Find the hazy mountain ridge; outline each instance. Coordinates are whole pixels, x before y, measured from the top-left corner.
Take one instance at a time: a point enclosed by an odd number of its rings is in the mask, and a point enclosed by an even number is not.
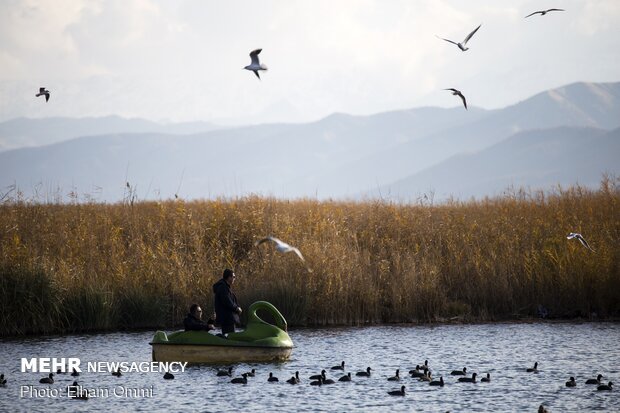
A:
[[[139,118],[133,118],[129,119],[116,116],[106,116],[108,117],[84,118],[67,118],[59,117],[35,119],[29,118],[16,118],[0,123],[0,151],[5,150],[47,145],[60,142],[79,137],[123,133],[157,133],[188,134],[209,131],[220,127],[204,122],[188,122],[163,124]]]
[[[460,154],[413,175],[381,188],[372,195],[407,201],[418,197],[423,193],[433,192],[437,200],[445,199],[452,196],[461,199],[498,195],[510,187],[528,187],[533,190],[540,189],[547,189],[559,184],[566,187],[577,183],[584,186],[595,187],[600,183],[603,173],[620,174],[620,128],[609,132],[603,129],[575,127],[561,127],[550,129],[520,132],[497,144],[473,154]]]
[[[580,134],[590,137],[592,128],[607,129],[620,127],[620,83],[593,84],[578,83],[541,93],[507,108],[489,111],[475,108],[420,108],[360,116],[334,114],[318,121],[304,124],[268,124],[214,130],[186,135],[159,133],[118,133],[72,139],[43,147],[18,149],[0,153],[0,189],[16,183],[27,197],[40,182],[48,192],[60,186],[66,193],[73,188],[79,193],[95,193],[98,200],[117,201],[126,194],[125,181],[130,181],[140,198],[170,198],[176,193],[185,198],[233,196],[255,193],[285,197],[311,196],[341,198],[363,193],[389,192],[401,198],[410,198],[433,187],[440,191],[445,181],[440,168],[463,168],[457,160],[468,160],[470,156],[486,156],[486,150],[493,150],[500,163],[511,164],[512,152],[501,149],[504,142],[516,153],[540,150],[528,139],[540,139],[554,145],[558,142],[557,127],[567,127],[562,133],[577,141]],[[601,171],[595,164],[586,169],[576,165],[572,176],[562,169],[541,181],[541,174],[537,172],[525,184],[536,187],[543,182],[560,183],[568,178],[593,173],[600,179]],[[486,190],[502,190],[491,185],[503,185],[505,181],[477,175]],[[596,156],[610,155],[620,159],[612,138],[610,142],[603,140],[606,150]],[[569,162],[574,162],[585,148],[577,144],[572,152],[563,152]],[[521,171],[504,171],[511,176],[527,176],[524,163]],[[548,129],[553,136],[535,134]],[[538,171],[537,163],[527,167]],[[137,129],[146,125],[136,124]]]

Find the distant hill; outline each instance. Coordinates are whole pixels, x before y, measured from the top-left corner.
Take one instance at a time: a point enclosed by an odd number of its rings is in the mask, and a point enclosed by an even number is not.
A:
[[[440,200],[452,197],[463,199],[499,195],[509,188],[549,189],[559,184],[565,187],[576,184],[594,188],[600,183],[603,173],[610,173],[620,177],[620,128],[609,132],[601,129],[560,127],[551,129],[520,132],[497,144],[473,154],[462,154],[454,156],[425,170],[383,187],[373,195],[387,197],[391,199],[408,200],[416,199],[424,193],[434,192],[435,199]]]
[[[162,124],[138,118],[128,119],[115,116],[94,118],[64,118],[60,117],[36,119],[26,118],[17,118],[0,123],[0,151],[17,148],[47,145],[78,137],[97,135],[125,133],[161,133],[184,134],[203,132],[219,128],[215,125],[204,122],[193,122]]]
[[[323,195],[336,196],[346,193],[372,191],[383,185],[397,180],[423,170],[456,154],[478,151],[501,141],[517,132],[526,130],[554,128],[564,126],[593,127],[607,129],[620,128],[620,83],[576,83],[560,88],[544,92],[504,109],[489,111],[485,115],[466,124],[444,129],[401,144],[396,147],[382,148],[366,157],[349,164],[340,165],[315,179],[322,184]]]
[[[344,198],[387,188],[404,198],[412,197],[433,187],[440,190],[442,169],[423,175],[437,165],[460,172],[462,165],[454,160],[480,155],[493,148],[497,165],[516,168],[505,173],[526,185],[589,180],[593,173],[599,181],[601,167],[574,165],[570,176],[561,170],[542,179],[536,170],[538,163],[513,163],[511,151],[501,151],[501,144],[512,142],[513,151],[528,153],[533,146],[526,137],[530,135],[557,143],[557,128],[565,127],[563,134],[575,140],[620,127],[620,83],[591,84],[577,83],[539,94],[509,107],[490,111],[474,108],[421,108],[389,112],[368,116],[334,114],[315,122],[300,124],[267,124],[190,133],[210,124],[160,125],[146,121],[115,118],[76,120],[13,120],[0,125],[17,130],[41,143],[46,139],[62,139],[51,145],[17,149],[0,153],[0,193],[15,183],[27,198],[34,193],[50,197],[59,187],[64,194],[71,190],[84,194],[94,194],[95,199],[111,201],[122,199],[126,192],[125,181],[129,181],[140,199],[169,198],[177,193],[184,198],[235,196],[254,193],[284,197]],[[480,193],[506,181],[497,181],[492,171],[485,171],[492,176],[470,177],[482,181],[461,194]],[[605,156],[620,158],[612,143],[606,143]],[[93,135],[66,140],[66,135]],[[104,127],[115,128],[113,132],[100,132]],[[152,127],[155,131],[139,132]]]

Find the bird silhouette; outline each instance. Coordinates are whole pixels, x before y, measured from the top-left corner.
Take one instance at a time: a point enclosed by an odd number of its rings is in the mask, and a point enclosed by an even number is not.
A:
[[[49,100],[50,96],[50,92],[43,87],[40,87],[39,89],[39,93],[38,93],[34,96],[38,97],[41,96],[45,96],[46,103]]]
[[[571,232],[567,237],[567,239],[574,239],[574,238],[578,239],[583,246],[587,248],[593,252],[595,252],[589,245],[582,235],[578,233],[573,233]]]
[[[455,95],[460,97],[463,103],[466,110],[467,110],[467,104],[466,99],[462,93],[462,92],[456,89],[452,88],[446,88],[448,89],[443,89],[445,90],[452,91],[452,95]]]
[[[247,70],[253,71],[260,81],[260,76],[258,71],[263,70],[268,70],[267,66],[263,65],[265,64],[260,64],[258,55],[261,53],[262,49],[255,49],[257,50],[253,50],[250,54],[251,60],[251,64],[243,68]]]
[[[536,14],[540,14],[542,16],[546,15],[548,12],[555,11],[566,11],[563,9],[553,8],[545,10],[537,11],[536,11],[524,17],[525,18],[527,18]]]
[[[457,45],[461,51],[465,51],[469,49],[466,46],[467,43],[479,29],[481,26],[480,24],[479,26],[466,36],[466,38],[460,43],[447,39],[437,36],[438,38],[453,44]]]
[[[294,252],[301,260],[305,262],[305,260],[301,253],[297,248],[290,245],[284,242],[279,239],[272,236],[267,237],[263,238],[255,243],[255,246],[258,246],[266,242],[273,242],[277,251],[283,253]]]

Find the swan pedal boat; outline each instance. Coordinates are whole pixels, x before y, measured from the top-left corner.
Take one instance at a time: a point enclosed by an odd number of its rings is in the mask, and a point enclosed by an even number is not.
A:
[[[226,338],[204,331],[178,331],[168,334],[163,331],[157,331],[151,343],[153,361],[164,362],[210,363],[283,361],[288,359],[293,349],[293,343],[287,332],[287,322],[279,311],[271,304],[265,301],[259,301],[252,304],[248,310],[248,321],[245,331],[229,333]],[[256,314],[258,310],[263,310],[271,314],[275,321],[275,325],[267,323]]]

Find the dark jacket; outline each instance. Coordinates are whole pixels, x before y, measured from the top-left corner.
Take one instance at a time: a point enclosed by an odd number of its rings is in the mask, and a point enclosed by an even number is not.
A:
[[[213,291],[215,295],[214,304],[217,322],[221,325],[231,325],[240,323],[236,310],[239,306],[235,295],[232,291],[230,287],[223,278],[213,285]]]
[[[193,314],[189,313],[184,320],[184,325],[185,331],[208,331],[212,329],[207,324],[213,324],[213,320],[208,320],[206,323],[193,315]]]

